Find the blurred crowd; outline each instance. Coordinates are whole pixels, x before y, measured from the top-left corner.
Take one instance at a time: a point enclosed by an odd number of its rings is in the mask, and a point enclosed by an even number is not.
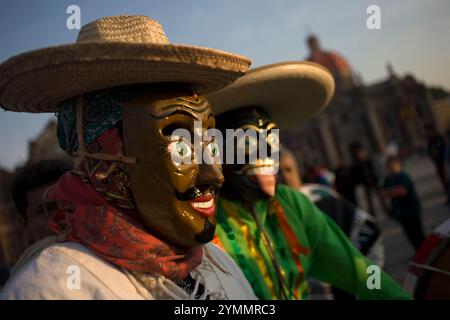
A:
[[[408,173],[403,169],[403,160],[399,153],[399,147],[395,141],[390,141],[388,145],[380,144],[375,152],[371,153],[361,144],[356,142],[351,146],[351,150],[353,162],[349,165],[342,163],[335,169],[328,168],[320,164],[308,167],[304,173],[300,173],[294,155],[286,149],[282,156],[280,166],[280,176],[283,182],[295,188],[312,184],[322,185],[333,189],[342,197],[356,207],[364,207],[372,216],[377,216],[381,211],[399,222],[412,246],[417,250],[424,239],[424,231],[421,219],[421,202],[419,198],[413,181]],[[436,173],[446,197],[446,204],[450,203],[449,187],[450,183],[450,131],[445,135],[438,132],[432,125],[426,126],[427,146],[428,156],[435,167]],[[363,196],[358,198],[357,193],[358,188],[363,189]],[[374,202],[378,201],[378,207]]]
[[[403,164],[404,160],[399,154],[399,146],[392,140],[387,146],[380,144],[375,152],[371,154],[360,143],[354,143],[351,148],[353,162],[349,165],[341,164],[334,170],[319,164],[307,168],[302,175],[299,171],[299,166],[293,153],[285,148],[282,150],[279,175],[281,181],[307,195],[324,213],[329,215],[345,232],[361,252],[365,254],[380,266],[384,265],[384,249],[379,221],[380,214],[384,214],[396,221],[401,227],[406,238],[417,256],[431,255],[432,248],[437,246],[436,241],[430,248],[430,241],[426,241],[426,234],[422,217],[422,204],[417,192],[415,184],[409,173],[405,171]],[[446,205],[450,205],[450,132],[445,136],[441,134],[432,126],[426,126],[428,156],[433,164],[443,192],[446,196]],[[318,299],[352,299],[351,295],[312,279],[309,283],[312,297]],[[363,191],[358,197],[358,189]],[[366,220],[365,224],[356,222]],[[420,250],[421,246],[429,248]],[[360,239],[355,239],[359,233]],[[369,221],[368,216],[374,217]]]

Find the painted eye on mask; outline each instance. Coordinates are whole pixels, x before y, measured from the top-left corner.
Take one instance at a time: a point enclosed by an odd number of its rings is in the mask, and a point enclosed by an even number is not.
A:
[[[220,158],[220,150],[218,144],[215,142],[211,142],[206,146],[207,152],[206,150],[204,154],[205,158],[204,159],[207,164],[209,164],[220,163],[221,159]]]
[[[220,153],[219,152],[219,147],[217,143],[216,142],[212,142],[208,144],[208,149],[210,153],[210,155],[214,158],[218,157]]]
[[[188,143],[181,139],[176,140],[178,141],[173,141],[169,143],[168,148],[173,163],[178,165],[183,164],[191,164],[192,158],[192,146]]]
[[[269,144],[273,152],[279,151],[280,143],[279,138],[279,134],[269,133],[266,139],[267,143]]]
[[[241,136],[237,141],[237,149],[242,152],[243,151],[247,154],[254,152],[257,150],[258,142],[256,137],[250,136]]]

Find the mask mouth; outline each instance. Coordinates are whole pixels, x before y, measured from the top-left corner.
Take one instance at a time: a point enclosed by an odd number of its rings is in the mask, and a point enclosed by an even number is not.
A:
[[[241,174],[248,176],[251,181],[258,186],[259,190],[267,196],[272,198],[275,194],[277,181],[276,180],[276,169],[274,163],[267,161],[258,164],[252,165],[248,165],[244,167]]]
[[[190,201],[191,207],[195,210],[202,216],[206,218],[209,217],[215,213],[216,205],[216,201],[215,196],[211,195],[205,195],[207,196],[202,196],[198,197],[193,200]]]
[[[218,189],[215,185],[200,185],[192,188],[183,193],[176,191],[176,196],[178,200],[183,201],[188,201],[193,209],[199,213],[202,216],[206,218],[211,216],[215,213],[216,205],[216,196]]]

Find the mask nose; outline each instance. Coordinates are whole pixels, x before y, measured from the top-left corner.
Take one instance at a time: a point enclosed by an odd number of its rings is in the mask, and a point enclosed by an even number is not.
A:
[[[221,166],[219,165],[212,165],[203,163],[199,165],[199,174],[197,180],[197,184],[206,184],[215,185],[220,187],[223,183],[224,181],[224,177],[221,170]]]

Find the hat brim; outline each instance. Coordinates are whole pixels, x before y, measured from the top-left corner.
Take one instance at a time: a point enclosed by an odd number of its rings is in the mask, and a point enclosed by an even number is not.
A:
[[[246,72],[251,62],[247,58],[218,50],[193,46],[169,44],[137,44],[118,42],[107,43],[89,42],[45,48],[29,52],[13,57],[0,66],[0,106],[8,110],[22,112],[56,112],[59,104],[66,99],[88,92],[118,86],[140,83],[178,82],[190,84],[196,93],[202,94],[219,89],[227,85]]]
[[[216,115],[242,107],[257,106],[264,108],[279,126],[285,128],[294,126],[312,118],[320,112],[330,101],[334,92],[334,79],[327,69],[315,63],[304,61],[293,61],[268,65],[250,70],[242,77],[223,89],[211,93],[206,96],[214,109]]]

